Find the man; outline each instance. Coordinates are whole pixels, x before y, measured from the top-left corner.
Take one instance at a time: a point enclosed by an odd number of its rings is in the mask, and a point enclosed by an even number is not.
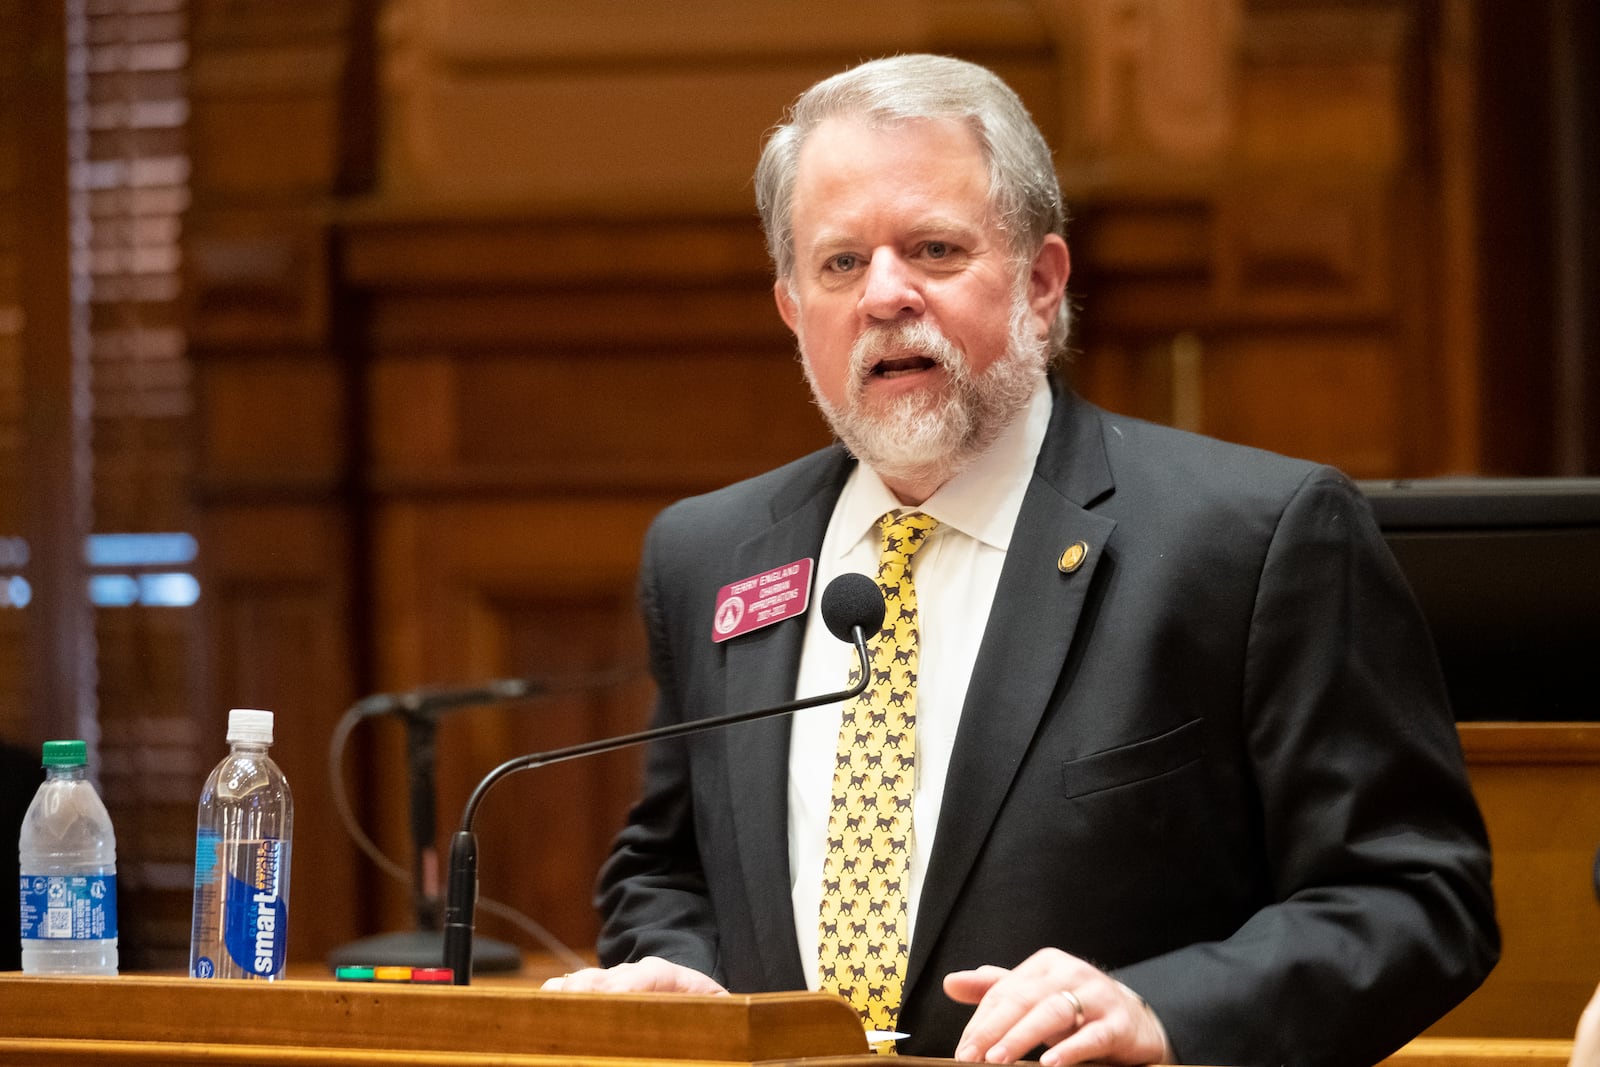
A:
[[[1357,491],[1335,471],[1106,414],[1050,383],[1046,364],[1066,338],[1064,214],[1048,148],[1014,94],[988,71],[956,60],[913,55],[866,64],[812,87],[764,149],[756,189],[776,270],[777,309],[796,335],[813,394],[843,445],[664,512],[647,539],[640,585],[663,724],[843,689],[852,654],[824,631],[817,610],[715,642],[725,586],[811,558],[816,591],[841,571],[876,572],[894,600],[872,665],[873,699],[695,736],[651,750],[644,791],[600,878],[603,964],[551,983],[567,990],[832,988],[853,999],[871,1028],[904,1032],[899,1051],[982,1061],[1371,1064],[1414,1035],[1479,984],[1498,954],[1485,840],[1423,625]],[[915,745],[870,753],[856,716],[891,722],[891,739]],[[848,793],[868,779],[911,789],[906,795]]]

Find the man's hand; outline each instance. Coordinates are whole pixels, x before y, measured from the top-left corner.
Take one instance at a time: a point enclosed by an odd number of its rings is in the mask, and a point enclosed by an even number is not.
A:
[[[1574,1049],[1570,1059],[1570,1067],[1600,1067],[1600,986],[1596,990],[1581,1015],[1575,1037]]]
[[[1087,962],[1056,949],[1041,949],[1013,970],[992,966],[949,973],[944,980],[944,991],[957,1002],[978,1005],[957,1046],[954,1058],[969,1062],[1014,1063],[1039,1045],[1047,1046],[1039,1061],[1045,1067],[1093,1061],[1124,1065],[1166,1063],[1172,1059],[1163,1027],[1149,1007],[1136,994]]]
[[[588,968],[548,980],[541,986],[544,991],[627,993],[632,992],[665,992],[707,994],[725,994],[727,990],[709,977],[690,968],[655,957],[647,957],[641,960],[608,968]]]

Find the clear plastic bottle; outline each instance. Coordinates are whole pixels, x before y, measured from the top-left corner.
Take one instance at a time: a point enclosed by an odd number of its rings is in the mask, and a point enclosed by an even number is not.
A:
[[[42,761],[47,773],[25,816],[19,838],[21,933],[21,965],[24,973],[39,975],[116,975],[118,967],[115,846],[113,829],[107,810],[87,775],[87,744],[82,740],[46,741]]]
[[[231,752],[210,774],[202,791],[198,807],[195,883],[189,971],[192,977],[275,979],[283,977],[286,952],[293,807],[290,789],[282,772],[266,752],[274,737],[271,711],[236,709],[230,711],[227,737]]]

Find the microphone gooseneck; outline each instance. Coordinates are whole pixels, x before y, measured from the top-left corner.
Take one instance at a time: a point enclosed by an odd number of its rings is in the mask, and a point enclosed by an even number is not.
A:
[[[866,639],[881,627],[886,607],[877,583],[863,574],[848,573],[836,577],[825,590],[820,604],[824,622],[833,635],[854,645],[860,665],[859,679],[845,690],[795,700],[771,707],[679,722],[616,737],[603,738],[550,751],[514,757],[492,770],[476,787],[465,805],[459,830],[453,837],[450,849],[444,934],[444,966],[452,968],[455,985],[470,985],[474,915],[477,892],[477,843],[473,828],[476,812],[488,790],[504,777],[517,772],[659,740],[721,728],[851,699],[866,688],[871,674]]]
[[[440,686],[426,686],[402,692],[374,694],[361,699],[349,710],[358,717],[363,718],[399,712],[408,718],[436,719],[444,712],[458,709],[520,700],[545,694],[546,687],[528,679],[493,679],[483,684],[456,687]]]

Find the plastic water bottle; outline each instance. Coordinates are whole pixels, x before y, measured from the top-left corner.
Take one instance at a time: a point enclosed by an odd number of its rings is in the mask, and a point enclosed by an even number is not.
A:
[[[286,952],[293,807],[290,789],[282,772],[266,753],[274,737],[271,711],[236,709],[230,711],[227,736],[231,752],[210,774],[202,791],[198,808],[194,902],[189,970],[192,977],[274,979],[283,977]]]
[[[116,975],[118,967],[115,848],[113,828],[107,810],[87,775],[87,746],[83,740],[46,741],[42,761],[47,774],[26,813],[19,838],[21,933],[21,965],[24,973],[39,975]]]

